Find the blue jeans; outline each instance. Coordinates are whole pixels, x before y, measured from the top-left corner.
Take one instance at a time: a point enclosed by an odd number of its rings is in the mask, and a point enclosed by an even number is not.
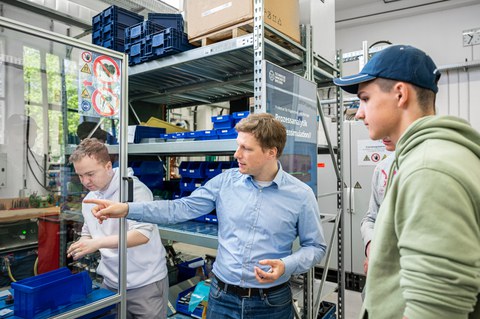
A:
[[[231,293],[228,293],[220,289],[216,278],[213,278],[210,289],[207,312],[207,319],[294,319],[292,297],[292,293],[289,285],[267,294],[255,295],[248,298],[243,298]]]

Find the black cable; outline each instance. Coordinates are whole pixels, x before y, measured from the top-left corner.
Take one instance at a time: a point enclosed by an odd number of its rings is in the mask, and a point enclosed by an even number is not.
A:
[[[33,158],[38,167],[41,172],[45,172],[45,169],[40,165],[36,159],[36,158],[33,152],[29,146],[27,145],[28,150]],[[27,155],[28,157],[28,154]]]
[[[385,44],[392,45],[392,43],[390,41],[386,40],[380,40],[373,43],[373,44],[369,46],[369,50],[370,49],[375,46],[379,44]]]
[[[29,160],[27,156],[27,164],[34,178],[40,186],[49,192],[51,192],[51,190],[46,187],[46,186],[41,183],[35,174],[33,170]]]

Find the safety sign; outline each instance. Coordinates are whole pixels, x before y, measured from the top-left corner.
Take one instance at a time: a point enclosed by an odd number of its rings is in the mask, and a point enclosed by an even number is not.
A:
[[[117,116],[120,109],[121,101],[121,61],[112,57],[88,51],[82,51],[79,57],[79,80],[78,91],[79,105],[78,110],[81,115],[96,117],[113,117]]]
[[[390,152],[386,150],[384,145],[381,140],[376,141],[370,140],[358,140],[357,145],[357,161],[359,166],[374,166],[389,154]]]

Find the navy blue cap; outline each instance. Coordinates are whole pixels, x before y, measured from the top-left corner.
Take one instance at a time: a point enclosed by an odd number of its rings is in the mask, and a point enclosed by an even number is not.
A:
[[[360,73],[344,77],[334,79],[334,83],[347,92],[357,94],[359,84],[379,78],[383,78],[405,82],[407,82],[422,88],[428,89],[437,94],[438,88],[437,83],[440,77],[440,73],[432,59],[424,52],[414,47],[406,45],[394,45],[386,48],[374,55],[363,68]]]

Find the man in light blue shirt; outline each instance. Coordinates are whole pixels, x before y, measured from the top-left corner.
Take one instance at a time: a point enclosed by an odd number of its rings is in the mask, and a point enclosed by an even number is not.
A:
[[[284,319],[293,318],[293,308],[291,291],[288,281],[291,275],[306,272],[323,258],[326,249],[316,197],[309,186],[282,170],[279,160],[286,142],[286,128],[270,114],[263,113],[250,115],[236,125],[238,147],[234,155],[238,162],[238,168],[231,169],[217,176],[193,192],[190,196],[174,200],[136,203],[115,203],[103,200],[89,200],[85,202],[97,204],[91,211],[101,222],[109,218],[127,217],[139,221],[165,224],[182,222],[208,213],[216,209],[218,221],[218,253],[213,268],[214,278],[211,286],[207,314],[207,318],[275,318]],[[292,245],[298,235],[300,248],[293,253]]]

